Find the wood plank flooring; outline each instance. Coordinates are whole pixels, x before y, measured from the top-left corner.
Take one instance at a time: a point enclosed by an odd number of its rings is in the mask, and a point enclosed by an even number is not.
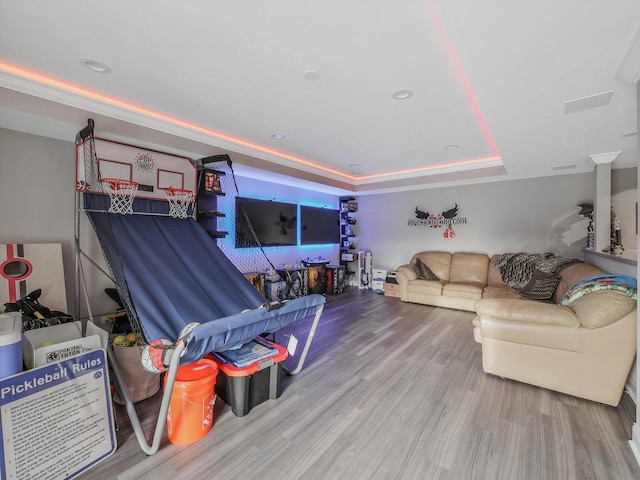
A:
[[[405,303],[398,299],[349,288],[345,294],[329,297],[304,369],[297,375],[283,378],[282,396],[254,407],[246,417],[236,417],[221,400],[216,403],[214,427],[205,438],[188,446],[172,445],[165,437],[158,453],[148,457],[140,449],[122,406],[117,408],[119,416],[118,451],[78,478],[90,480],[272,479],[285,480],[493,479],[518,480],[610,479],[623,480],[640,479],[640,470],[628,445],[636,407],[626,393],[620,407],[614,408],[485,374],[482,369],[481,348],[472,337],[472,313]],[[150,434],[161,396],[157,395],[136,405]],[[306,326],[299,326],[295,336],[302,334]]]

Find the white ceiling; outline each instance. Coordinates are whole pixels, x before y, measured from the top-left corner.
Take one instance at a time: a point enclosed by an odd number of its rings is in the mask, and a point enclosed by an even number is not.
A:
[[[0,127],[71,140],[89,117],[95,119],[97,135],[199,156],[228,153],[236,165],[248,172],[273,172],[309,182],[317,188],[365,193],[485,181],[493,181],[592,171],[590,155],[620,151],[613,168],[637,166],[636,83],[640,77],[640,0],[181,0],[144,1],[0,0]],[[110,73],[95,73],[80,64],[83,57],[109,65]],[[395,100],[393,91],[413,90],[411,98]]]

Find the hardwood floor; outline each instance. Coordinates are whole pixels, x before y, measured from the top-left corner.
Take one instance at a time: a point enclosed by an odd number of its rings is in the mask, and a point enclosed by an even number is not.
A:
[[[173,445],[165,438],[157,455],[145,456],[132,433],[124,408],[119,407],[118,450],[78,479],[226,479],[330,480],[391,479],[548,479],[640,479],[640,470],[628,445],[636,408],[626,394],[618,409],[485,374],[482,369],[481,348],[472,338],[472,313],[405,303],[398,299],[349,288],[344,295],[330,296],[304,368],[297,376],[283,378],[282,397],[257,405],[245,417],[236,417],[222,401],[216,402],[214,427],[205,438],[188,446]],[[150,433],[160,399],[160,395],[136,404],[139,412],[145,412],[146,431]],[[297,327],[297,337],[305,328]]]

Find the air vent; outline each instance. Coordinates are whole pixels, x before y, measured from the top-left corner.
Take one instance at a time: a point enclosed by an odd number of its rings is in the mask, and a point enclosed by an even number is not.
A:
[[[552,170],[561,170],[572,169],[576,167],[578,165],[574,164],[564,164],[562,165],[557,165],[552,167]]]
[[[607,105],[610,101],[614,92],[612,91],[605,92],[577,99],[565,102],[564,114],[569,114],[574,113],[588,109],[597,107]]]

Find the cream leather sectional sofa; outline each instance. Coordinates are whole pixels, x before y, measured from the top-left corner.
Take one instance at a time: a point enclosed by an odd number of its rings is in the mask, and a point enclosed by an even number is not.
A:
[[[524,297],[520,290],[508,286],[502,280],[500,271],[492,265],[499,255],[490,258],[484,254],[460,252],[422,252],[412,256],[411,263],[398,267],[396,276],[400,289],[400,299],[404,301],[477,312],[473,322],[475,340],[482,345],[483,366],[484,372],[614,406],[618,405],[636,354],[636,335],[637,301],[627,294],[614,290],[595,290],[565,306],[558,304],[564,293],[583,280],[606,273],[598,267],[584,262],[572,263],[559,269],[557,274],[561,279],[550,300],[534,300]],[[419,279],[414,266],[418,258],[439,279],[427,280]]]

